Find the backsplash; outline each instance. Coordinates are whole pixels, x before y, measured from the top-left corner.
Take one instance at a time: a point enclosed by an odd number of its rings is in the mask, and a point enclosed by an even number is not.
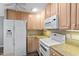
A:
[[[69,43],[79,46],[79,32],[68,32],[70,31],[66,32],[66,35],[67,41],[65,42]]]
[[[43,31],[41,30],[28,30],[28,36],[35,35],[43,35]]]
[[[43,36],[44,35],[49,37],[51,35],[52,31],[50,30],[44,30],[43,32]]]
[[[65,31],[63,30],[44,30],[43,33],[43,35],[48,36],[52,35],[50,34],[53,33],[65,34]]]

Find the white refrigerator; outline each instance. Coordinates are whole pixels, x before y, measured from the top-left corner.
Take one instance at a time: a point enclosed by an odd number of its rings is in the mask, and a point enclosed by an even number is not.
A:
[[[4,51],[3,55],[8,56],[25,56],[26,54],[26,21],[20,20],[9,20],[5,19],[4,22],[4,39],[3,43],[4,41],[3,48],[4,46]]]

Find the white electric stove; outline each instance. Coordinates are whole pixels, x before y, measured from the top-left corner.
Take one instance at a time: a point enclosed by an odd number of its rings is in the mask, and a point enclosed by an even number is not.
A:
[[[53,45],[60,44],[60,43],[54,40],[51,40],[49,37],[48,39],[44,40],[46,39],[40,39],[40,43],[46,45],[47,47],[51,47]]]
[[[65,43],[65,35],[60,34],[56,33],[52,33],[51,37],[50,38],[46,38],[40,39],[40,40],[39,44],[40,42],[39,50],[40,51],[39,55],[48,56],[50,55],[50,48],[51,46],[60,44]]]

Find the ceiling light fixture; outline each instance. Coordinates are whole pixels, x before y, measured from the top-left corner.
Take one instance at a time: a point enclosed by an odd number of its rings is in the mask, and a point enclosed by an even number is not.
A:
[[[39,10],[37,8],[33,8],[32,11],[33,12],[37,12]]]

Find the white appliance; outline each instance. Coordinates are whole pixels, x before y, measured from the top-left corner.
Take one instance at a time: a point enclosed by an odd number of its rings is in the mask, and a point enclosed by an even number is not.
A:
[[[40,50],[39,55],[47,56],[50,56],[50,47],[54,45],[62,44],[65,43],[65,35],[60,34],[56,33],[52,33],[51,37],[50,38],[40,39],[40,40],[39,44],[40,42],[39,48],[39,52]]]
[[[53,16],[52,16],[48,18],[44,21],[44,25],[46,29],[58,29],[58,17],[59,16],[55,15]]]
[[[25,56],[26,54],[26,21],[18,20],[6,20],[5,18],[4,23],[4,55],[13,56]]]

